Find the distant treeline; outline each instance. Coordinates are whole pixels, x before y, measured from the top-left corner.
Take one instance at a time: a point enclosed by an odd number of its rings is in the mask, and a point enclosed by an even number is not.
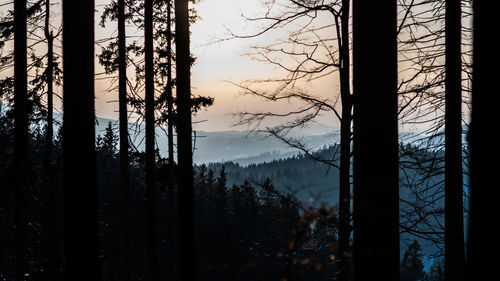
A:
[[[338,182],[339,172],[337,168],[333,166],[339,163],[334,157],[338,157],[339,145],[332,145],[321,149],[315,152],[313,156],[323,159],[332,160],[332,165],[322,162],[316,160],[304,154],[300,154],[287,158],[279,159],[257,164],[242,165],[233,162],[215,163],[208,164],[207,167],[217,173],[223,166],[227,174],[227,179],[229,184],[240,184],[247,180],[254,182],[261,182],[268,178],[272,181],[275,186],[282,192],[296,195],[297,198],[305,202],[321,199],[321,202],[330,205],[334,205],[338,200]]]
[[[200,274],[207,280],[220,280],[221,276],[229,280],[281,280],[293,274],[295,280],[323,280],[335,274],[336,236],[336,218],[333,209],[306,209],[294,198],[278,191],[269,177],[260,181],[247,180],[240,184],[228,184],[228,173],[222,168],[214,174],[214,170],[201,167],[195,173],[195,193],[196,235]],[[31,251],[25,254],[29,264],[28,273],[34,280],[51,280],[46,268],[53,265],[62,275],[63,265],[62,260],[54,261],[53,256],[62,257],[64,236],[62,204],[63,192],[60,183],[62,179],[61,134],[54,143],[56,190],[54,194],[43,179],[47,175],[43,169],[44,153],[44,130],[32,132],[29,143],[34,156],[31,160],[34,168],[31,174],[31,184],[25,191],[27,200],[22,215],[28,228],[23,231],[23,240]],[[118,138],[113,132],[111,122],[103,135],[96,138],[98,178],[100,253],[105,280],[116,280],[119,276],[123,248],[119,236],[121,231],[120,220],[119,155],[117,149]],[[170,230],[178,228],[178,190],[171,190],[164,183],[168,181],[168,162],[157,154],[157,199],[158,213],[157,220],[160,263],[174,265],[160,267],[161,276],[179,275],[176,266],[178,253],[176,232]],[[130,251],[134,266],[130,273],[133,279],[145,279],[147,266],[146,251],[146,193],[143,186],[144,176],[144,153],[131,153],[130,181],[131,185],[130,210],[131,240]],[[4,187],[0,197],[1,223],[0,248],[2,252],[0,259],[0,276],[8,281],[14,273],[6,269],[14,268],[17,245],[7,225],[18,219],[10,194],[15,191]],[[5,122],[0,122],[0,143],[5,144],[0,151],[1,167],[0,182],[1,186],[9,186],[12,140],[6,132],[9,128]],[[57,216],[56,232],[46,225],[51,216]],[[50,243],[56,243],[58,247],[52,247]],[[54,208],[53,201],[58,202]]]

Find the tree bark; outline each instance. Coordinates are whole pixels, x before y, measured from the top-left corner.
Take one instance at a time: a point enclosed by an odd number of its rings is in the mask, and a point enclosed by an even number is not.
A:
[[[354,281],[379,280],[399,280],[399,235],[398,182],[397,76],[396,1],[353,0],[353,9],[354,109],[354,157],[353,161],[354,167],[354,277]],[[373,23],[377,23],[376,33],[373,28]]]
[[[26,1],[20,0],[16,0],[14,3],[14,151],[15,163],[17,167],[24,168],[28,161],[28,124],[27,93],[27,26],[26,5]],[[19,176],[23,176],[23,172],[19,171]]]
[[[191,64],[189,34],[189,19],[188,0],[175,0],[176,51],[177,73],[177,118],[178,162],[179,204],[179,222],[180,268],[182,281],[195,281],[197,277],[196,252],[196,241],[194,231],[194,205],[192,155],[192,145],[191,100],[190,77],[190,68]]]
[[[47,82],[47,120],[46,129],[45,152],[45,167],[47,182],[49,197],[49,208],[47,216],[47,237],[49,260],[49,265],[47,271],[51,279],[58,280],[59,276],[58,272],[58,268],[60,260],[58,248],[59,240],[59,234],[57,230],[57,206],[58,202],[57,197],[57,184],[55,170],[52,163],[53,159],[53,87],[54,61],[54,56],[53,45],[54,37],[53,33],[50,29],[50,9],[51,1],[47,0],[45,2],[45,14],[44,35],[47,42],[47,66],[45,71]]]
[[[46,164],[48,168],[52,160],[53,136],[53,77],[54,59],[53,44],[54,38],[53,34],[50,30],[50,0],[45,0],[45,19],[44,34],[47,41],[47,67],[46,71],[47,79],[47,120],[46,143]]]
[[[127,67],[126,60],[126,42],[125,19],[125,0],[118,0],[118,53],[119,75],[119,122],[120,156],[119,160],[120,170],[121,208],[122,248],[123,246],[122,264],[123,268],[122,275],[122,280],[126,281],[130,280],[130,239],[129,228],[130,206],[129,161],[128,148],[129,150],[128,135],[128,122],[127,99],[127,76],[126,71]]]
[[[147,244],[148,274],[148,280],[153,281],[158,280],[158,255],[157,251],[158,247],[157,238],[158,240],[156,216],[157,216],[156,199],[155,166],[155,126],[154,105],[155,101],[154,94],[154,60],[153,37],[153,0],[145,0],[144,21],[145,43],[145,116],[146,130],[145,134],[146,138],[145,167],[147,202]]]
[[[174,157],[174,152],[173,129],[174,124],[173,119],[173,97],[172,90],[173,88],[172,77],[172,32],[171,28],[172,24],[171,13],[172,11],[171,0],[167,0],[167,20],[168,24],[167,29],[167,82],[167,103],[168,125],[168,151],[169,163],[173,165]]]
[[[495,192],[498,185],[498,172],[500,168],[500,149],[497,138],[492,134],[500,123],[500,118],[498,114],[498,104],[500,104],[500,93],[498,87],[500,56],[498,45],[491,40],[500,29],[500,25],[497,18],[500,5],[499,1],[473,1],[473,28],[474,34],[472,97],[471,125],[468,137],[470,148],[470,212],[468,230],[467,265],[467,275],[469,281],[478,280],[488,280],[497,273],[496,258],[485,258],[485,251],[494,253],[496,249],[495,244],[491,241],[496,241],[498,232],[490,228],[494,225],[493,219],[498,217],[498,208],[494,208],[498,202],[498,197]]]
[[[15,200],[15,234],[21,246],[23,240],[26,239],[26,230],[24,216],[27,175],[31,171],[28,162],[28,121],[27,94],[27,25],[26,4],[26,0],[15,0],[14,3],[14,110],[14,150],[15,188],[14,192]],[[27,270],[26,249],[19,247],[16,256],[16,275],[18,280],[22,280],[24,274]]]
[[[168,122],[167,126],[168,142],[168,170],[169,176],[167,194],[168,199],[167,204],[167,218],[169,226],[167,235],[168,247],[168,270],[170,279],[174,280],[174,263],[175,259],[174,242],[174,228],[175,230],[174,221],[174,191],[176,183],[175,177],[174,154],[174,132],[173,93],[172,64],[172,0],[167,0],[167,77],[167,108]]]
[[[445,40],[446,52],[446,60],[445,69],[446,73],[445,84],[446,89],[445,94],[445,280],[450,281],[459,281],[464,279],[465,258],[464,245],[463,202],[462,146],[461,87],[461,0],[446,0],[445,30],[446,34]]]
[[[340,85],[342,106],[341,133],[341,144],[339,178],[339,253],[340,260],[339,263],[338,280],[343,281],[349,281],[350,248],[349,244],[351,231],[350,216],[350,199],[351,189],[350,184],[351,146],[352,100],[350,82],[350,66],[349,37],[349,22],[350,0],[342,0],[341,28],[341,34],[340,57],[341,62],[340,69]]]
[[[96,172],[95,131],[94,82],[94,1],[83,1],[63,0],[63,66],[64,74],[63,105],[64,112],[63,121],[63,159],[65,214],[65,249],[66,255],[65,280],[72,281],[94,281],[101,280],[101,273],[99,255]]]

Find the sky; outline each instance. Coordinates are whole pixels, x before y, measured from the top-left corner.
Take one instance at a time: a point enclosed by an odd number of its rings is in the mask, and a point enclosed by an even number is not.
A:
[[[231,83],[240,84],[246,80],[259,79],[281,78],[285,74],[275,66],[253,60],[247,55],[253,45],[266,45],[281,38],[286,38],[291,30],[284,28],[275,30],[253,39],[243,39],[221,40],[230,36],[228,30],[242,34],[251,34],[258,30],[262,22],[256,24],[246,21],[242,15],[250,17],[261,16],[266,12],[263,0],[201,0],[193,6],[198,12],[200,19],[191,26],[191,51],[197,59],[195,64],[192,68],[192,88],[193,94],[213,97],[215,101],[213,106],[201,111],[193,118],[195,130],[211,131],[234,130],[246,130],[246,126],[233,127],[237,120],[233,115],[243,111],[252,112],[272,111],[278,113],[282,113],[302,107],[295,103],[287,101],[278,103],[269,103],[247,95],[243,95],[243,91]],[[103,118],[118,119],[117,91],[109,91],[111,81],[98,75],[95,84],[96,104],[96,115]],[[300,85],[304,91],[318,96],[331,98],[331,102],[335,102],[339,89],[335,74],[308,83],[304,83]],[[108,22],[105,29],[98,25],[104,6],[108,4],[110,0],[96,0],[96,41],[105,38],[116,36],[116,23]],[[318,123],[334,126],[338,125],[335,115],[331,112],[318,117]],[[61,19],[60,5],[55,5],[52,9],[52,14],[51,22],[56,30],[60,25]],[[104,71],[97,61],[97,56],[105,44],[96,44],[96,74]],[[332,18],[320,18],[319,24],[332,23]],[[0,14],[13,7],[7,6],[0,7]],[[269,85],[259,84],[259,88],[270,91]],[[56,111],[61,112],[61,103],[56,101]],[[127,27],[127,34],[134,34],[133,27]],[[273,120],[263,126],[275,125],[278,121]],[[39,48],[40,53],[45,53],[43,44]],[[330,36],[332,30],[328,30],[323,36]],[[62,97],[62,89],[56,89],[57,93]],[[133,35],[143,36],[141,32]],[[282,58],[284,62],[290,58]],[[0,75],[10,75],[5,72]],[[56,48],[56,52],[62,52]]]
[[[267,11],[263,4],[264,0],[201,0],[193,6],[198,12],[200,19],[191,26],[191,51],[197,59],[192,69],[192,88],[195,95],[211,96],[215,99],[214,105],[198,113],[194,118],[194,129],[199,130],[210,131],[233,130],[243,130],[248,128],[244,126],[235,127],[231,126],[238,120],[232,116],[242,111],[253,112],[270,111],[280,113],[298,109],[301,105],[291,102],[271,103],[262,101],[254,97],[243,95],[243,91],[231,83],[240,84],[246,80],[259,79],[279,78],[285,76],[281,70],[274,66],[253,60],[247,55],[253,45],[266,45],[281,38],[286,38],[291,29],[284,28],[272,31],[254,39],[219,40],[229,37],[228,30],[243,34],[251,34],[260,29],[257,24],[246,21],[242,15],[250,17],[261,16]],[[106,118],[117,119],[118,114],[117,92],[108,92],[110,80],[102,80],[100,75],[96,82],[96,116]],[[328,98],[331,103],[337,102],[339,88],[337,74],[331,74],[320,79],[299,85],[306,92],[324,98]],[[108,23],[106,29],[98,25],[103,8],[111,0],[96,0],[96,40],[116,36],[116,23]],[[338,121],[334,114],[330,112],[319,116],[316,120],[320,123],[332,126],[338,126]],[[315,24],[322,26],[333,23],[331,15],[326,14],[315,19]],[[53,9],[53,16],[52,21],[55,28],[60,27],[60,5],[56,5]],[[330,28],[321,31],[320,38],[331,38],[335,36],[335,31]],[[1,5],[0,10],[0,15],[4,14],[7,9],[12,9],[11,5]],[[100,73],[104,70],[98,63],[96,58],[96,73]],[[259,84],[259,88],[268,91],[273,90],[267,85]],[[96,45],[96,56],[100,53],[101,47]],[[281,57],[282,62],[287,62],[291,58]],[[9,75],[9,71],[4,71],[0,76]],[[276,124],[275,122],[265,123],[264,126]],[[134,31],[128,28],[126,33],[130,34]],[[39,52],[44,52],[42,45]],[[142,32],[134,35],[142,36]],[[61,88],[57,94],[61,95]]]
[[[238,52],[245,47],[245,42],[226,42],[215,44],[209,44],[227,35],[224,27],[240,20],[241,9],[258,9],[257,1],[223,0],[203,0],[195,5],[201,19],[195,24],[191,26],[191,50],[198,59],[192,70],[192,87],[195,94],[210,96],[215,98],[215,105],[201,112],[195,118],[194,122],[206,120],[196,125],[204,130],[226,130],[232,127],[227,108],[240,101],[233,101],[238,94],[238,90],[222,80],[239,80],[249,73],[251,62],[248,58],[242,58]],[[99,117],[117,119],[117,103],[112,101],[116,99],[116,93],[107,93],[108,80],[96,81],[96,112]],[[110,27],[104,30],[97,26],[96,37],[107,37],[115,29],[111,22]],[[100,16],[101,6],[107,4],[108,0],[97,0],[96,4],[98,12],[95,17]]]
[[[191,27],[192,33],[192,52],[199,58],[192,70],[192,84],[194,88],[194,92],[215,97],[215,103],[213,107],[202,113],[196,119],[207,121],[194,126],[206,130],[245,129],[245,127],[232,127],[235,121],[231,114],[243,111],[271,111],[281,113],[297,108],[297,105],[285,102],[277,104],[270,104],[259,99],[242,95],[242,90],[224,81],[231,81],[235,83],[251,79],[255,79],[283,77],[284,73],[278,68],[253,60],[247,54],[251,46],[264,44],[288,36],[289,29],[278,29],[254,39],[236,39],[213,44],[206,46],[207,42],[212,42],[218,38],[225,38],[229,36],[227,29],[240,34],[252,34],[260,29],[255,24],[247,22],[242,16],[251,17],[262,17],[266,10],[261,0],[202,0],[195,6],[202,19]],[[337,81],[331,75],[326,78],[303,86],[311,93],[322,96],[335,96],[338,91]],[[333,114],[318,117],[318,122],[330,125],[337,125],[336,119]],[[270,125],[275,123],[264,124]]]
[[[256,39],[247,39],[219,40],[229,37],[228,29],[247,34],[257,31],[256,26],[245,21],[242,15],[251,16],[262,15],[265,11],[262,0],[202,0],[194,5],[201,19],[191,26],[191,51],[197,59],[192,69],[192,88],[195,95],[211,96],[215,99],[214,105],[200,112],[193,118],[194,124],[194,129],[206,131],[239,130],[247,129],[246,126],[233,127],[236,120],[232,115],[242,111],[265,111],[284,112],[296,106],[291,104],[283,103],[276,105],[262,102],[258,99],[242,95],[242,90],[228,82],[239,83],[245,80],[252,79],[278,77],[283,74],[277,68],[253,60],[246,54],[252,45],[271,42],[281,35],[286,34],[286,31],[280,31],[267,34]],[[108,81],[96,81],[96,114],[101,117],[117,119],[117,112],[116,93],[106,93]],[[336,88],[336,82],[325,80],[310,88],[332,94],[332,87]],[[335,126],[335,116],[322,116],[319,122]],[[103,30],[98,27],[96,36],[106,37],[112,30]],[[98,0],[96,4],[99,12],[100,3],[107,3],[107,0]]]

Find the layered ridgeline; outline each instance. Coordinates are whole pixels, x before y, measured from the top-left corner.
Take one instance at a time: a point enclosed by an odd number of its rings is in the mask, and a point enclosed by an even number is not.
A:
[[[193,160],[196,165],[215,163],[233,162],[243,166],[262,163],[280,159],[286,159],[302,154],[300,149],[291,147],[283,141],[271,136],[265,131],[238,130],[214,131],[193,130],[194,136],[193,144],[194,150]],[[300,142],[308,152],[316,152],[339,143],[340,141],[339,128],[317,123],[305,127],[292,130],[287,136],[295,142]],[[139,124],[129,124],[129,131],[131,143],[134,151],[144,151],[144,126]],[[118,120],[104,118],[96,118],[96,136],[104,136],[110,122],[117,139],[118,137]],[[166,129],[156,127],[156,145],[162,157],[167,157],[168,151]],[[406,142],[418,139],[418,132],[405,132],[400,135]],[[54,132],[58,131],[62,122],[62,115],[54,114]],[[326,160],[330,161],[332,157],[325,154]]]
[[[312,155],[307,155],[299,149],[291,147],[283,141],[269,135],[263,131],[194,131],[194,162],[197,167],[204,165],[218,175],[223,165],[227,174],[228,186],[242,184],[246,179],[256,183],[262,182],[267,178],[271,179],[273,183],[280,191],[293,194],[307,205],[311,204],[316,206],[321,204],[334,205],[338,203],[338,182],[339,172],[337,167],[339,155],[339,132],[337,128],[321,124],[315,124],[290,132],[289,136],[296,141],[301,142]],[[401,196],[405,203],[407,197],[414,193],[438,194],[434,204],[442,206],[441,198],[435,188],[442,188],[444,163],[444,153],[439,145],[441,140],[435,138],[430,146],[428,140],[420,141],[418,132],[401,132],[400,137],[401,141],[412,145],[401,144],[400,150],[401,158],[400,180]],[[144,151],[144,126],[135,124],[129,124],[131,142],[134,150]],[[96,118],[96,136],[103,137],[106,133],[106,128],[111,124],[117,141],[118,121],[104,118]],[[165,130],[156,127],[156,145],[162,157],[167,157],[167,138]],[[431,195],[419,194],[419,198],[426,198]],[[56,121],[60,121],[62,116],[56,115]],[[55,122],[57,127],[61,122]]]
[[[284,142],[261,131],[219,131],[215,132],[201,131],[195,131],[194,146],[194,162],[198,167],[204,164],[216,174],[220,173],[221,166],[225,166],[229,186],[236,184],[242,184],[247,179],[254,182],[260,182],[269,177],[277,188],[285,192],[295,194],[297,198],[306,203],[322,204],[336,204],[338,199],[338,169],[334,166],[338,165],[339,149],[339,137],[338,128],[320,124],[314,124],[308,127],[298,129],[290,133],[290,137],[303,143],[311,155],[306,155],[299,149],[291,147]],[[442,187],[444,163],[443,164],[444,153],[439,145],[442,140],[434,139],[432,145],[418,141],[419,137],[418,132],[404,132],[399,134],[401,141],[407,143],[412,141],[413,145],[401,145],[400,149],[401,159],[400,181],[402,198],[407,197],[407,193],[423,192],[419,187],[427,192],[436,193],[435,188]],[[144,151],[144,129],[142,125],[130,124],[129,127],[133,150]],[[110,123],[118,141],[118,121],[104,118],[96,118],[96,136],[103,137],[106,133],[106,129]],[[156,144],[162,157],[167,157],[167,139],[166,132],[161,128],[156,128]],[[56,114],[54,131],[57,132],[62,119],[60,114]],[[441,205],[440,196],[435,203]]]
[[[228,189],[235,185],[243,185],[247,180],[258,188],[269,178],[277,191],[283,194],[293,194],[306,208],[324,205],[335,207],[338,203],[338,185],[339,171],[334,165],[338,165],[339,137],[337,128],[316,124],[310,127],[299,129],[289,135],[305,144],[312,155],[306,155],[298,149],[292,148],[285,143],[260,131],[222,131],[216,132],[196,131],[194,158],[197,172],[201,169],[211,170],[217,177],[224,166]],[[444,212],[444,154],[439,137],[431,140],[425,139],[418,141],[420,134],[412,132],[404,132],[400,134],[400,141],[413,145],[400,144],[400,204],[402,241],[409,244],[416,238],[422,246],[424,255],[431,256],[440,252],[443,240]],[[131,139],[137,151],[144,151],[144,134],[142,126],[130,124]],[[116,120],[97,118],[96,135],[104,136],[110,123],[117,137],[118,124]],[[166,157],[167,139],[164,129],[156,128],[156,143],[162,157]],[[468,184],[468,179],[464,178],[464,183]],[[55,120],[61,120],[58,115]],[[323,162],[317,160],[322,158]],[[403,246],[402,251],[407,247]]]
[[[425,268],[429,270],[435,257],[439,257],[442,253],[444,234],[444,150],[429,150],[415,145],[401,145],[400,154],[400,201],[401,257],[407,246],[415,240],[421,245]],[[211,170],[216,175],[220,175],[222,170],[226,172],[227,186],[240,185],[248,181],[259,187],[269,179],[281,194],[291,194],[303,203],[304,208],[324,206],[336,207],[338,203],[339,171],[334,165],[339,163],[335,160],[330,164],[321,162],[314,158],[327,159],[338,158],[339,145],[332,145],[315,151],[311,157],[302,153],[289,157],[260,163],[245,165],[230,161],[209,164],[205,166],[197,166],[198,170],[203,169]],[[464,196],[464,206],[468,206],[466,194]],[[464,183],[468,183],[468,179],[464,177]]]
[[[291,157],[299,154],[300,150],[292,148],[283,142],[273,137],[270,137],[266,132],[245,130],[212,131],[194,130],[193,132],[195,137],[193,142],[194,151],[193,160],[197,165],[230,161],[244,165],[259,163]],[[308,127],[301,128],[291,132],[290,136],[302,142],[306,145],[308,150],[315,151],[325,146],[332,145],[339,142],[339,129],[331,126],[320,124],[314,124]],[[131,144],[135,150],[144,151],[144,126],[137,124],[129,124],[129,129]],[[109,123],[111,123],[114,133],[118,139],[118,121],[104,118],[96,118],[96,136],[104,136]],[[156,145],[159,150],[162,157],[167,157],[168,151],[166,128],[162,128],[156,127]],[[54,132],[57,132],[62,121],[62,115],[55,114]]]

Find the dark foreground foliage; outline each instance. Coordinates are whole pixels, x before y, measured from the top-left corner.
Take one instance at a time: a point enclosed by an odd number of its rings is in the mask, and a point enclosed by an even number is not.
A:
[[[206,280],[324,280],[335,277],[336,251],[336,218],[334,209],[305,209],[293,196],[280,194],[269,178],[259,182],[246,181],[240,185],[228,186],[225,169],[215,172],[205,166],[196,167],[195,186],[196,238],[200,276]],[[1,215],[0,266],[0,280],[12,280],[22,274],[25,280],[52,280],[62,276],[64,256],[64,239],[61,178],[61,138],[54,140],[55,156],[49,171],[44,163],[44,131],[34,129],[30,142],[32,151],[30,183],[23,192],[25,208],[18,215],[12,199],[13,186],[9,180],[11,168],[12,144],[7,124],[1,122],[0,180],[2,185],[0,204]],[[117,151],[118,140],[110,123],[103,136],[98,136],[96,140],[98,171],[100,242],[101,246],[100,257],[105,280],[121,280],[121,258],[124,252],[119,236],[121,232],[120,217],[119,157]],[[168,161],[157,156],[157,195],[159,239],[160,276],[178,279],[177,256],[177,226],[178,222],[177,189],[168,186]],[[131,215],[130,222],[132,267],[130,271],[133,280],[144,279],[146,270],[146,196],[144,188],[144,153],[131,151]],[[20,273],[16,268],[21,261],[25,265]],[[21,216],[21,221],[14,221]]]

